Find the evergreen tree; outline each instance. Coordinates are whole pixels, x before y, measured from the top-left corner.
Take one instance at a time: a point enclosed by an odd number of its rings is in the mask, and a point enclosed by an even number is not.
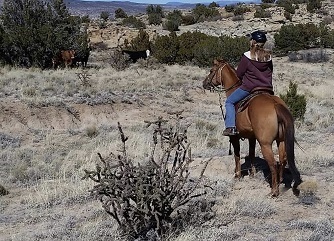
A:
[[[69,49],[75,49],[80,45],[79,40],[84,33],[80,31],[81,22],[80,18],[72,17],[69,13],[63,0],[51,0],[47,3],[41,0],[4,0],[2,11],[0,17],[1,22],[0,27],[0,48],[1,54],[0,59],[2,63],[18,66],[27,67],[35,66],[43,68],[52,67],[52,57],[57,54],[60,50]]]

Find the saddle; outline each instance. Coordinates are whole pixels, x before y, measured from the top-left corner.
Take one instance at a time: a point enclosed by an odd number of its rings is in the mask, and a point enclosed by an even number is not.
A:
[[[235,106],[236,113],[242,112],[242,111],[246,109],[249,104],[250,100],[254,98],[256,96],[260,94],[274,95],[274,94],[273,90],[264,88],[255,88],[249,95],[237,103]]]

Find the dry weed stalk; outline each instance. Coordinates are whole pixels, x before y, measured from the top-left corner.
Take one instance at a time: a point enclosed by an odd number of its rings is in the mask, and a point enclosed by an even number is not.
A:
[[[118,122],[118,127],[122,143],[122,147],[121,154],[115,155],[112,152],[108,158],[104,158],[98,153],[102,165],[97,165],[95,171],[89,171],[85,170],[86,174],[85,178],[89,178],[98,183],[91,191],[101,202],[105,211],[113,217],[117,222],[122,231],[131,239],[145,237],[150,230],[154,229],[159,236],[169,227],[172,221],[171,215],[174,211],[194,198],[203,195],[204,193],[195,194],[205,170],[210,160],[208,160],[204,166],[199,178],[194,182],[189,181],[189,166],[192,161],[190,148],[187,139],[186,133],[187,127],[182,129],[178,123],[175,127],[165,128],[166,121],[160,118],[156,121],[152,122],[147,122],[148,126],[155,125],[153,134],[154,146],[148,163],[144,165],[134,163],[127,155],[126,144],[127,138],[124,134],[121,126]],[[163,154],[155,161],[155,152],[160,146]]]
[[[84,87],[91,87],[90,79],[91,75],[92,74],[88,74],[88,70],[87,69],[83,69],[85,70],[82,70],[82,72],[76,73],[79,79]]]

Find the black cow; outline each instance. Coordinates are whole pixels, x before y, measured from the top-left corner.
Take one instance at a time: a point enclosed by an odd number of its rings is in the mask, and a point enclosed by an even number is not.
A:
[[[150,50],[140,51],[134,51],[126,50],[122,50],[122,54],[125,55],[127,55],[132,62],[135,63],[138,61],[136,60],[142,59],[140,58],[145,59],[150,56]]]
[[[84,50],[80,50],[76,52],[75,59],[74,57],[73,63],[75,66],[79,66],[81,64],[82,67],[87,67],[88,57],[89,59],[91,49],[89,46],[88,48]]]

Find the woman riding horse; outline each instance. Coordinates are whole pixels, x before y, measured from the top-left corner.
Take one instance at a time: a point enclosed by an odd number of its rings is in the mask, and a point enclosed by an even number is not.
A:
[[[273,90],[272,81],[273,65],[270,52],[264,49],[264,45],[267,39],[265,33],[258,31],[254,31],[250,36],[250,51],[244,53],[239,64],[236,72],[239,79],[242,80],[241,86],[234,91],[226,100],[225,105],[226,110],[225,123],[226,128],[223,132],[223,135],[230,136],[238,134],[235,123],[235,104],[246,97],[256,88],[267,89],[271,91]]]
[[[271,174],[271,192],[272,196],[279,196],[279,185],[283,180],[283,172],[287,163],[288,163],[290,171],[294,180],[294,184],[292,188],[294,194],[298,196],[299,192],[298,187],[302,182],[299,172],[295,164],[295,157],[294,153],[295,137],[294,120],[292,115],[284,101],[277,96],[269,93],[260,91],[259,93],[251,97],[247,104],[242,110],[237,112],[235,123],[239,133],[234,130],[230,136],[230,141],[233,146],[235,162],[235,178],[241,178],[240,149],[240,138],[246,138],[249,142],[249,157],[251,161],[251,175],[254,175],[255,171],[254,160],[255,162],[255,149],[256,141],[259,143],[263,157],[267,161]],[[244,89],[234,68],[224,60],[214,60],[210,73],[203,82],[203,87],[206,89],[221,85],[226,93],[227,99],[233,99],[233,103],[240,97],[239,93],[248,94],[248,90],[256,89],[252,87]],[[268,57],[263,51],[252,51],[259,47],[254,47],[249,53],[250,58],[245,56],[243,62],[247,64],[247,69],[251,69],[250,65],[268,65],[267,75],[271,77],[267,81],[261,82],[263,87],[271,87],[271,78],[272,67],[271,60],[262,62],[255,60],[260,58],[261,53]],[[263,33],[256,32],[252,34],[252,39],[252,44],[265,41]],[[261,71],[254,67],[253,71],[245,72],[243,80],[250,81],[244,86],[253,86],[250,77],[254,71]],[[279,158],[279,163],[276,162],[272,145],[275,140],[278,148]],[[234,108],[232,111],[233,116],[228,117],[234,120]],[[239,71],[242,72],[240,64]]]

